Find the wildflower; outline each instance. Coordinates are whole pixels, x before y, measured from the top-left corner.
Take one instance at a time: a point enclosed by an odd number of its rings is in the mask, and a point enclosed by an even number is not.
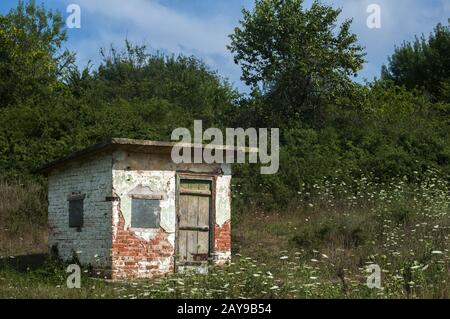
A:
[[[270,288],[271,290],[275,290],[279,289],[279,286],[275,285]]]

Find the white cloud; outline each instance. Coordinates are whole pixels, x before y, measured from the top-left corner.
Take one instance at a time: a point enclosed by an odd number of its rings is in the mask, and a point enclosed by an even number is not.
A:
[[[133,36],[141,36],[147,38],[154,44],[165,48],[172,51],[179,51],[182,47],[185,50],[196,50],[210,54],[223,54],[226,52],[227,36],[233,29],[233,25],[227,23],[222,19],[212,17],[207,20],[185,15],[162,5],[155,1],[133,0],[124,1],[120,0],[99,1],[81,0],[79,2],[82,8],[90,14],[96,16],[99,22],[106,20],[118,24],[124,24],[134,28],[128,30],[129,34]],[[116,33],[114,30],[110,33]]]
[[[180,53],[188,55],[194,55],[200,58],[214,70],[218,69],[220,74],[228,78],[238,86],[243,87],[239,82],[240,70],[232,61],[231,56],[226,47],[229,41],[228,36],[237,24],[238,20],[220,14],[212,15],[201,14],[194,16],[176,10],[163,5],[157,1],[149,0],[105,0],[101,1],[80,0],[76,2],[81,6],[82,14],[82,32],[77,37],[73,37],[69,44],[69,48],[76,51],[80,65],[84,65],[90,60],[99,63],[99,48],[108,48],[111,44],[117,47],[122,47],[126,38],[134,43],[148,45],[151,49],[174,53]],[[77,29],[71,32],[76,33]]]
[[[239,82],[240,70],[233,62],[231,56],[226,47],[229,41],[228,36],[237,24],[240,17],[239,6],[244,5],[248,8],[252,6],[252,0],[233,2],[221,2],[220,6],[228,5],[226,10],[217,10],[196,12],[194,3],[187,14],[176,4],[168,6],[159,1],[151,0],[97,0],[76,0],[82,10],[82,33],[74,30],[69,43],[71,49],[77,51],[81,64],[85,64],[90,59],[98,61],[100,47],[107,47],[111,44],[117,47],[122,47],[125,38],[137,43],[150,45],[154,49],[175,53],[192,54],[202,59],[213,69],[218,69],[219,73],[227,77],[238,86],[243,87]],[[450,12],[450,0],[433,0],[429,1],[409,0],[324,0],[324,2],[343,9],[342,17],[353,18],[352,30],[358,35],[359,42],[365,47],[368,54],[366,58],[369,62],[361,73],[361,77],[371,78],[378,75],[382,64],[386,63],[388,55],[392,54],[395,45],[399,45],[405,40],[409,41],[414,39],[414,35],[423,33],[428,34],[438,22],[446,22]],[[381,29],[370,29],[366,26],[367,6],[374,3],[381,5]],[[305,7],[309,7],[311,0],[305,0]],[[68,2],[72,0],[62,0]]]
[[[449,0],[434,0],[430,1],[410,0],[331,0],[326,2],[332,4],[336,7],[343,7],[342,18],[353,18],[352,31],[357,34],[359,42],[364,46],[367,53],[366,60],[369,60],[361,74],[361,78],[365,77],[370,80],[375,76],[379,77],[381,69],[381,65],[387,63],[387,57],[393,53],[395,46],[399,46],[405,41],[410,41],[414,40],[415,35],[429,34],[438,22],[446,22],[448,14],[444,13],[449,10]],[[381,29],[369,29],[365,23],[369,14],[365,11],[370,4],[378,4],[381,8]]]

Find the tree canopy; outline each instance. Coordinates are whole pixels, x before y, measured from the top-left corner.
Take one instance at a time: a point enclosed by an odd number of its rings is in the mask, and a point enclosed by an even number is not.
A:
[[[387,66],[383,66],[382,75],[384,79],[389,79],[398,85],[403,85],[410,90],[415,89],[422,89],[435,100],[441,101],[450,102],[450,24],[446,26],[439,23],[427,39],[424,35],[418,37],[412,42],[404,42],[401,46],[396,48],[394,53],[389,59]]]
[[[4,16],[0,16],[0,108],[8,107],[26,99],[47,97],[60,88],[60,79],[74,60],[74,55],[68,51],[62,49],[62,45],[67,38],[63,20],[59,13],[46,10],[43,6],[37,6],[33,0],[25,4],[20,0],[17,7]]]
[[[273,127],[280,128],[280,171],[274,175],[259,175],[259,168],[253,165],[234,165],[234,181],[244,195],[234,200],[235,206],[246,207],[251,203],[260,208],[279,208],[293,204],[298,190],[325,178],[337,178],[350,184],[362,175],[382,182],[399,175],[412,182],[432,168],[448,178],[450,171],[450,129],[449,104],[450,36],[449,27],[438,25],[429,39],[421,38],[396,49],[383,71],[383,79],[362,85],[354,82],[352,77],[363,67],[364,53],[351,29],[351,20],[338,21],[340,10],[315,1],[306,9],[302,0],[256,0],[253,10],[243,10],[243,17],[231,36],[230,49],[242,71],[242,79],[252,87],[250,95],[241,94],[216,72],[196,57],[151,52],[144,46],[137,46],[125,40],[123,48],[99,49],[102,59],[100,64],[79,69],[74,63],[75,56],[63,48],[68,36],[60,15],[32,2],[19,2],[17,8],[0,17],[0,178],[31,178],[35,168],[71,152],[111,137],[120,137],[168,140],[173,129],[180,127],[192,128],[193,120],[204,120],[204,127]]]
[[[302,0],[257,0],[253,11],[242,9],[243,17],[231,36],[230,50],[234,55],[235,62],[242,67],[242,79],[256,90],[260,90],[270,101],[270,112],[276,113],[280,118],[280,123],[293,118],[314,124],[323,110],[324,104],[340,95],[351,95],[352,87],[349,77],[356,74],[362,67],[364,54],[357,42],[356,35],[350,32],[351,20],[346,20],[338,27],[337,19],[341,11],[314,0],[309,9],[304,9]]]

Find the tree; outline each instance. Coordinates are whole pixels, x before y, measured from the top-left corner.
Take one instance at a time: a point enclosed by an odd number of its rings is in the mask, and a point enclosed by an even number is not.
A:
[[[184,110],[189,118],[202,119],[205,125],[212,126],[220,125],[225,119],[225,113],[232,105],[237,96],[237,92],[215,72],[210,70],[202,61],[193,56],[173,55],[166,55],[158,52],[150,54],[145,46],[137,46],[125,41],[125,48],[121,50],[112,49],[108,52],[102,49],[103,61],[94,75],[98,86],[96,90],[101,92],[104,99],[118,98],[127,99],[147,99],[156,98],[165,99]]]
[[[269,111],[277,115],[272,118],[272,122],[284,123],[293,119],[300,119],[313,124],[318,122],[324,106],[338,95],[345,95],[352,91],[353,85],[349,78],[362,68],[364,54],[361,47],[356,43],[356,36],[350,32],[351,20],[346,20],[337,28],[337,18],[341,11],[314,1],[309,9],[303,9],[303,0],[256,0],[254,11],[243,10],[243,19],[230,37],[231,41],[229,48],[234,55],[235,63],[242,67],[242,79],[256,91],[260,91],[268,99]]]
[[[204,120],[204,125],[221,127],[225,120],[226,115],[233,107],[237,93],[214,72],[210,70],[199,60],[193,57],[177,56],[168,56],[161,54],[150,54],[143,46],[135,46],[127,42],[123,50],[113,50],[109,53],[104,53],[104,59],[96,70],[90,71],[89,66],[81,70],[71,68],[64,77],[57,76],[52,84],[61,88],[59,94],[39,95],[31,95],[31,99],[16,101],[13,107],[0,108],[0,179],[3,171],[8,173],[8,177],[16,177],[29,173],[44,163],[60,157],[71,152],[112,137],[123,137],[143,139],[169,140],[173,129],[177,127],[192,127],[194,118]]]
[[[402,85],[411,90],[417,88],[423,90],[431,96],[434,100],[450,102],[450,24],[446,26],[438,24],[428,38],[423,35],[417,38],[412,42],[404,42],[401,46],[396,48],[394,54],[389,58],[387,66],[383,66],[382,71],[382,78],[392,80],[398,85]]]
[[[0,17],[0,108],[15,105],[20,101],[26,98],[49,96],[59,85],[58,78],[62,76],[73,61],[74,57],[71,53],[61,48],[66,38],[66,33],[61,15],[47,10],[42,6],[37,6],[33,0],[26,3],[19,1],[18,6],[6,15]]]

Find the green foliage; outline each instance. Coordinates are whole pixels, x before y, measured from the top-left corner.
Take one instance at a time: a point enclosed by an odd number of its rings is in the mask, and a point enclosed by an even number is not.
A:
[[[9,269],[0,269],[0,297],[120,297],[233,298],[378,297],[448,297],[448,255],[450,151],[450,83],[449,79],[450,27],[439,25],[427,40],[423,37],[396,49],[383,73],[383,79],[363,85],[352,82],[351,78],[362,66],[364,53],[350,30],[350,19],[337,26],[340,10],[314,1],[309,9],[304,9],[302,0],[256,0],[254,11],[243,10],[243,20],[231,36],[230,48],[243,71],[243,80],[253,87],[249,96],[242,96],[217,74],[195,57],[175,56],[154,53],[126,41],[123,50],[101,50],[103,61],[95,70],[89,65],[80,70],[74,67],[74,55],[61,49],[66,37],[61,15],[27,1],[0,18],[0,251],[8,255],[45,249],[46,207],[45,182],[31,173],[41,165],[69,153],[110,137],[168,140],[175,127],[192,127],[194,119],[202,119],[205,127],[280,127],[280,171],[274,175],[261,175],[257,165],[240,164],[234,166],[233,195],[234,214],[233,247],[258,258],[234,256],[234,263],[225,269],[211,269],[208,276],[182,275],[129,285],[111,285],[82,276],[82,289],[65,289],[65,264],[50,260],[42,268],[22,274]],[[365,286],[364,264],[376,262],[383,268],[383,291],[368,290]]]
[[[194,57],[175,56],[165,56],[161,54],[148,54],[145,47],[135,47],[126,41],[126,47],[118,53],[114,48],[109,55],[104,54],[104,59],[97,71],[70,69],[60,84],[61,90],[44,100],[24,101],[8,108],[0,109],[0,164],[8,178],[16,178],[26,176],[35,169],[48,162],[70,152],[104,140],[111,137],[121,137],[163,140],[168,140],[174,127],[192,127],[194,119],[203,119],[207,125],[220,126],[224,121],[224,115],[233,107],[237,94],[228,84]]]
[[[427,39],[424,35],[417,37],[414,42],[404,42],[401,47],[396,48],[394,53],[389,59],[388,67],[384,66],[382,74],[384,78],[393,80],[397,85],[403,85],[409,89],[423,89],[435,99],[441,101],[450,102],[449,88],[450,84],[450,79],[449,75],[450,69],[450,62],[449,58],[450,46],[450,25],[445,26],[439,23]]]
[[[299,247],[307,248],[316,247],[321,243],[326,242],[330,242],[339,240],[343,242],[345,247],[357,247],[365,242],[367,236],[364,230],[361,226],[356,226],[350,227],[344,224],[337,224],[333,222],[329,222],[321,225],[315,228],[306,229],[292,238],[292,241]]]
[[[48,11],[42,6],[37,6],[34,1],[30,1],[25,4],[20,0],[17,7],[4,16],[0,16],[0,109],[13,106],[25,100],[34,101],[47,98],[61,88],[61,84],[58,80],[67,70],[73,61],[74,57],[70,52],[61,49],[62,43],[67,39],[61,14]]]
[[[341,11],[314,1],[309,10],[303,9],[303,0],[285,0],[281,1],[265,0],[257,0],[253,12],[243,9],[243,18],[240,22],[241,26],[236,28],[231,36],[231,43],[229,47],[234,56],[235,62],[241,66],[243,74],[242,79],[256,90],[261,89],[267,101],[266,112],[272,112],[269,125],[287,125],[296,121],[302,120],[315,125],[321,120],[323,103],[340,95],[348,95],[351,91],[351,85],[348,78],[362,68],[363,60],[362,48],[356,43],[356,36],[349,31],[351,20],[346,20],[336,29],[337,18]]]
[[[103,100],[117,99],[136,100],[145,100],[157,98],[169,101],[174,107],[179,107],[189,115],[190,119],[202,119],[208,126],[221,125],[224,121],[223,114],[231,107],[231,102],[237,98],[237,93],[214,72],[210,71],[204,63],[194,57],[176,56],[166,56],[160,53],[150,54],[146,52],[145,46],[134,46],[126,40],[124,50],[118,52],[112,47],[108,54],[102,51],[104,60],[102,64],[94,74],[96,88],[95,92],[100,92],[99,98]]]
[[[72,55],[61,50],[66,36],[61,16],[35,4],[31,1],[0,17],[0,68],[2,104],[0,108],[0,174],[8,180],[31,178],[32,172],[43,164],[76,150],[112,137],[168,140],[173,129],[177,127],[191,128],[195,119],[202,119],[204,127],[280,127],[280,171],[274,175],[260,175],[258,165],[236,165],[234,169],[235,193],[234,207],[242,212],[251,208],[274,210],[297,205],[295,198],[299,191],[312,190],[313,185],[325,178],[336,178],[349,185],[362,176],[378,181],[387,181],[396,176],[407,176],[408,182],[416,183],[429,168],[438,170],[444,178],[450,175],[450,108],[443,98],[440,102],[394,76],[394,65],[410,66],[408,60],[402,60],[402,49],[398,49],[391,60],[393,80],[382,80],[362,85],[352,82],[350,77],[362,67],[363,53],[354,34],[350,32],[350,19],[338,25],[340,11],[316,1],[306,10],[301,0],[257,0],[253,11],[244,10],[242,20],[231,36],[230,48],[243,71],[243,77],[253,88],[250,95],[242,96],[217,74],[195,57],[173,56],[150,52],[143,46],[136,46],[126,41],[123,49],[101,50],[103,61],[95,70],[89,65],[80,70],[73,67]],[[434,34],[420,45],[405,45],[404,50],[427,58],[416,59],[427,61],[436,56],[444,63],[448,37],[448,28],[438,25]],[[421,78],[430,92],[450,92],[449,85],[429,77]]]
[[[420,180],[429,169],[438,169],[446,179],[450,174],[450,129],[448,121],[442,114],[440,105],[432,102],[418,91],[409,91],[390,82],[380,81],[367,86],[360,96],[364,96],[361,108],[353,109],[349,106],[344,108],[337,108],[327,121],[324,127],[315,129],[289,126],[283,129],[280,151],[280,168],[277,174],[270,176],[260,176],[256,167],[241,166],[236,169],[236,185],[240,185],[237,191],[245,194],[247,205],[269,209],[274,209],[296,205],[292,199],[303,186],[310,187],[324,178],[338,178],[350,185],[354,179],[364,175],[376,181],[386,181],[396,176],[407,176],[409,181],[413,183]],[[238,197],[236,208],[243,204]]]

